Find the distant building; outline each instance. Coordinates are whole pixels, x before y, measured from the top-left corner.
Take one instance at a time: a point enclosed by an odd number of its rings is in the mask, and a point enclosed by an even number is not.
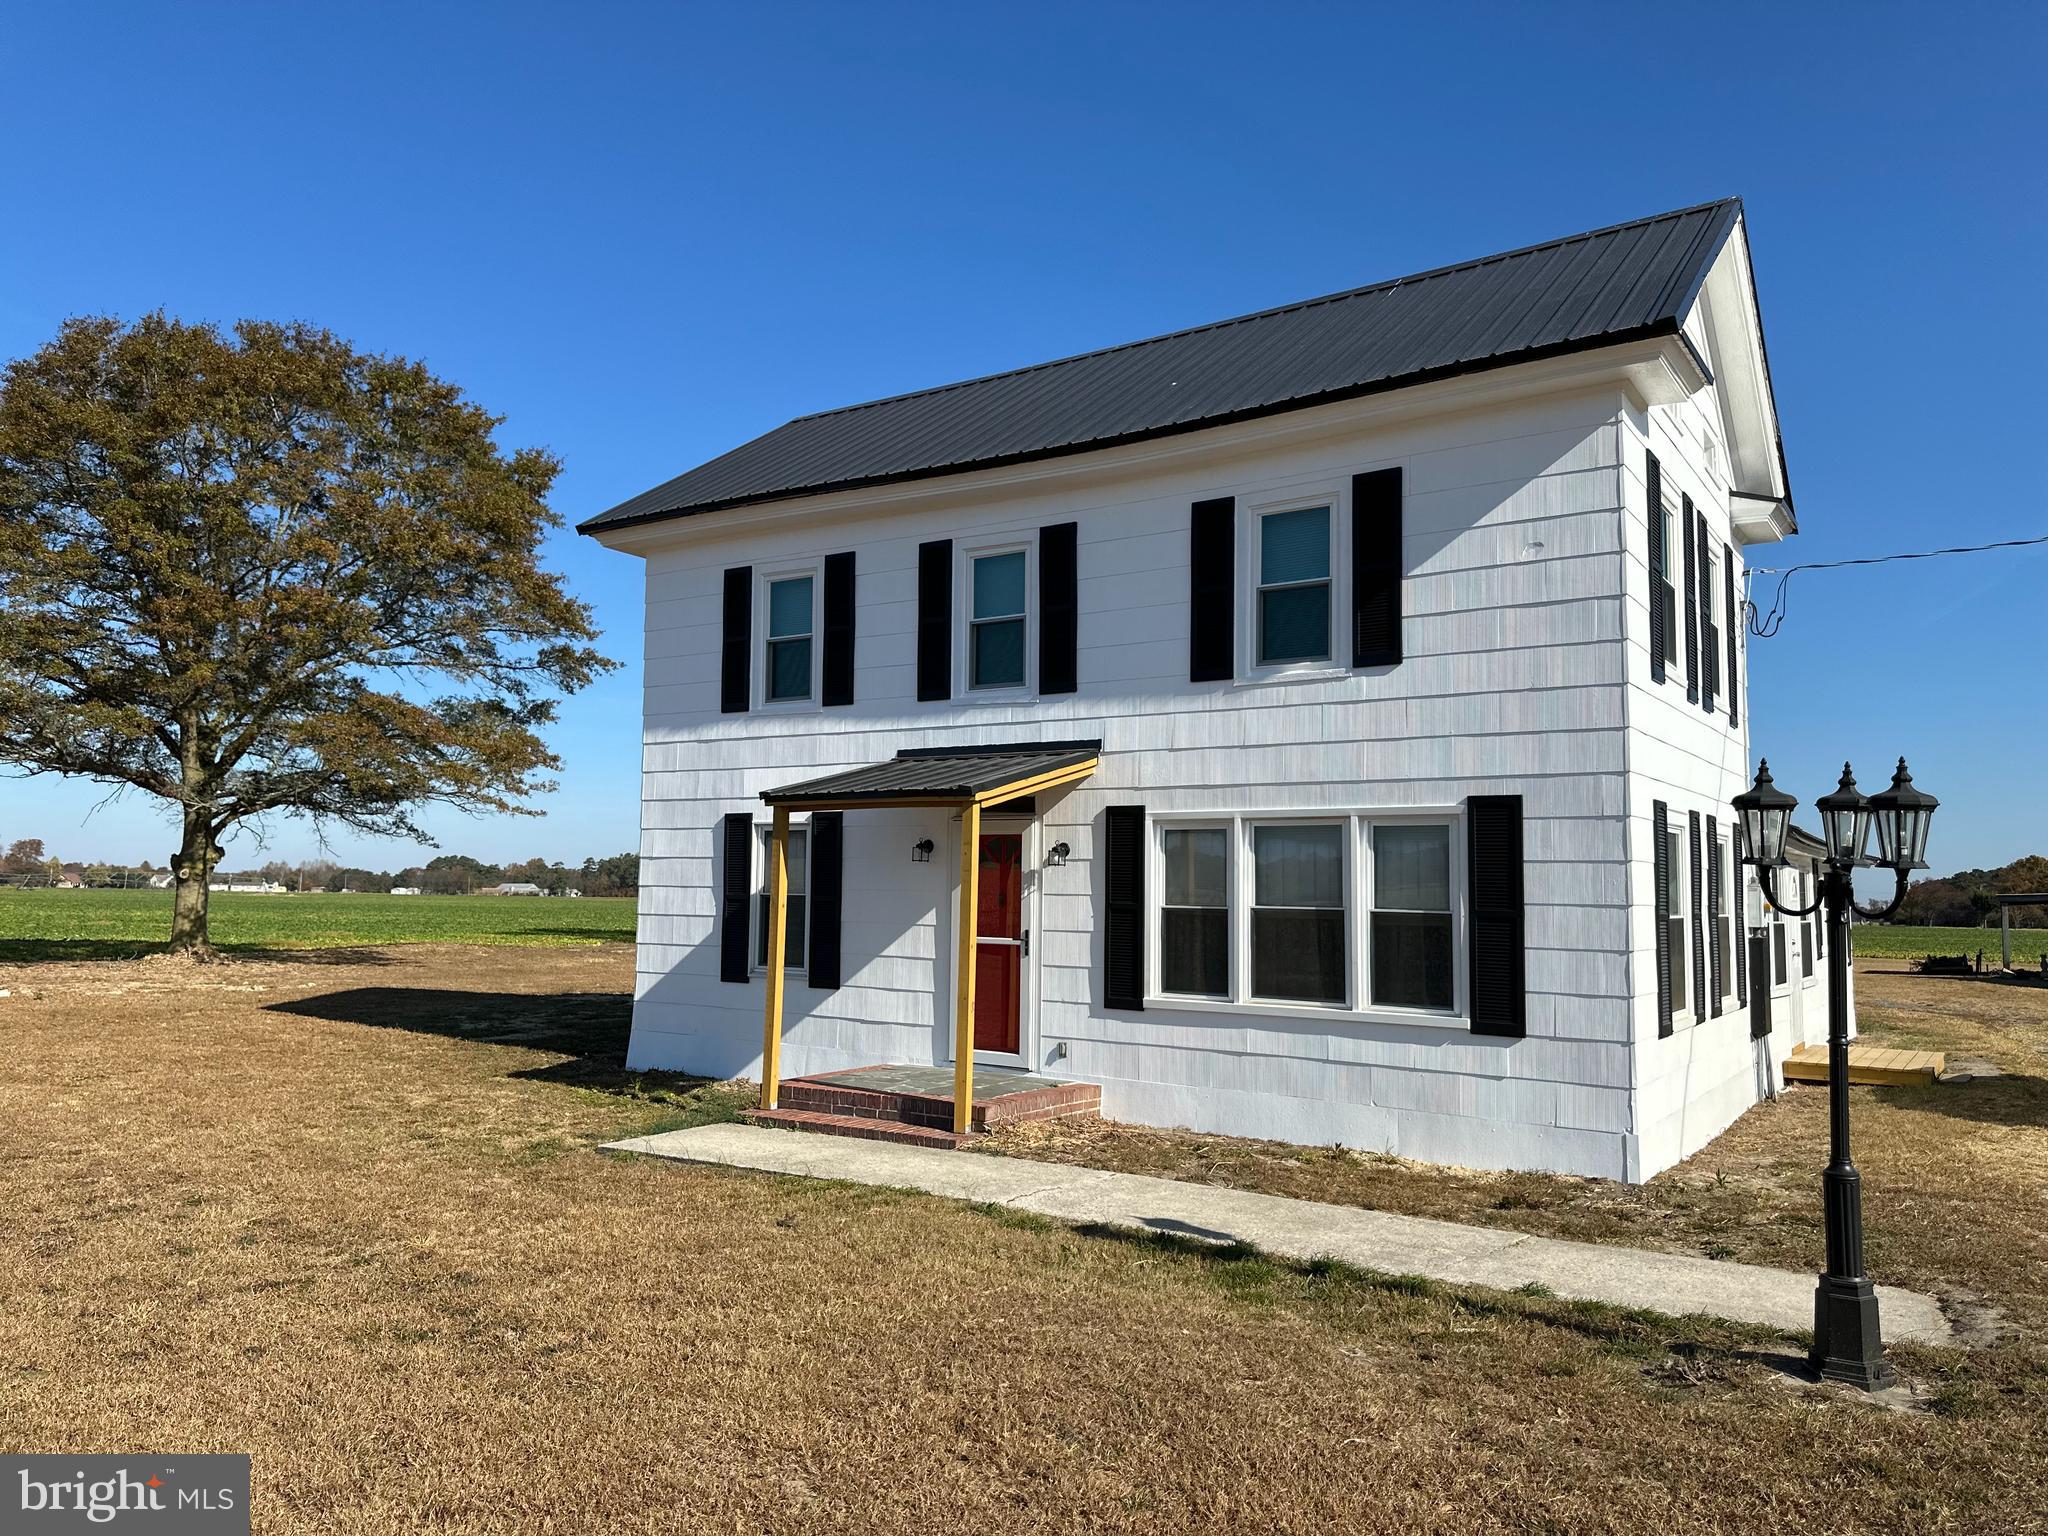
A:
[[[209,882],[209,892],[218,892],[261,894],[284,894],[287,888],[283,884],[273,881],[217,880]]]
[[[148,883],[149,888],[160,890],[173,888],[175,881],[175,876],[169,871],[149,876]]]
[[[528,882],[507,882],[484,890],[481,894],[504,896],[529,896],[538,897],[546,894],[539,885]]]
[[[388,894],[395,896],[417,896],[422,894],[422,888],[410,886],[394,886]]]

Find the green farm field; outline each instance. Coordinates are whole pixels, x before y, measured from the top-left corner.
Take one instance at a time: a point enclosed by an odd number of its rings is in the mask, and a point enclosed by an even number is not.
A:
[[[631,898],[558,898],[297,894],[275,895],[216,892],[211,897],[211,932],[216,947],[231,951],[313,949],[417,943],[491,945],[583,945],[634,940],[636,902]],[[170,891],[0,890],[0,962],[133,957],[162,949],[169,932],[173,900]]]
[[[1998,928],[1894,926],[1871,924],[1854,927],[1852,951],[1859,958],[1877,959],[1892,958],[1914,959],[1928,955],[1976,955],[1981,949],[1989,966],[1999,964],[2000,936]],[[2014,965],[2037,966],[2048,945],[2048,929],[2014,927],[2012,935]]]

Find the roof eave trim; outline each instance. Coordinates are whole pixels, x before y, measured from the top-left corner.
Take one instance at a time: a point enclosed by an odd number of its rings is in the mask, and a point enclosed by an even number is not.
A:
[[[841,480],[655,510],[609,521],[610,513],[600,514],[577,525],[578,534],[593,536],[710,513],[777,502],[796,502],[839,492],[943,478],[1100,451],[1270,417],[1525,364],[1670,336],[1682,337],[1682,311],[1630,329],[1424,371],[1153,428],[960,463]],[[1706,363],[1688,341],[1685,350],[1711,379]]]

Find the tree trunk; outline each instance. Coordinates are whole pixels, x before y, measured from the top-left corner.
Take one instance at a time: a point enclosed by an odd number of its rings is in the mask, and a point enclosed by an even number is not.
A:
[[[203,960],[212,958],[208,921],[209,884],[211,871],[223,851],[214,845],[205,815],[188,810],[184,815],[182,844],[171,862],[175,878],[173,922],[170,943],[171,952]]]

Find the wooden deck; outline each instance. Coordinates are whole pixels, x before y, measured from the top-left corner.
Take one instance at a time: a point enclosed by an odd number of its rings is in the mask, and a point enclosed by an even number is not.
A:
[[[1849,1047],[1849,1082],[1858,1085],[1919,1085],[1933,1083],[1946,1066],[1945,1053],[1909,1050],[1854,1043]],[[1827,1046],[1811,1044],[1799,1047],[1784,1062],[1784,1076],[1788,1082],[1826,1083],[1829,1079]]]

